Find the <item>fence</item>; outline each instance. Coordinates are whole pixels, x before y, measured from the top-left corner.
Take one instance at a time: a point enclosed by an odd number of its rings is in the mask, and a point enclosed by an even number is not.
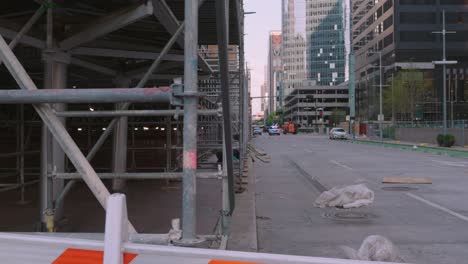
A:
[[[382,135],[383,140],[396,140],[419,143],[437,144],[436,138],[438,134],[443,134],[443,121],[410,121],[408,122],[398,122],[394,123],[388,122],[383,122]],[[465,146],[468,142],[468,120],[454,120],[447,123],[448,127],[446,133],[454,135],[456,139],[455,146]],[[367,137],[375,139],[380,139],[380,130],[378,122],[366,122],[367,130]]]

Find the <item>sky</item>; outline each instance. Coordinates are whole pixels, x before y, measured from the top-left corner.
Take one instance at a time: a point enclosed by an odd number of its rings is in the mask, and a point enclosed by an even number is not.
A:
[[[281,0],[244,0],[244,12],[257,12],[253,14],[246,15],[245,20],[245,59],[251,71],[251,96],[260,96],[260,88],[264,81],[264,70],[268,57],[268,36],[270,31],[281,31]],[[260,111],[260,100],[255,98],[252,102],[252,113],[254,114]]]

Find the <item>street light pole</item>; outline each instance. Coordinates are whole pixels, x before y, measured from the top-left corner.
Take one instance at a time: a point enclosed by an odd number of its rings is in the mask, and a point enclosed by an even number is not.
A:
[[[443,67],[443,134],[446,135],[447,133],[447,107],[446,102],[447,98],[446,85],[446,65],[444,62]],[[446,34],[445,15],[445,11],[444,9],[442,15],[443,31],[442,35],[443,41],[443,61],[446,61]]]
[[[383,141],[383,123],[384,119],[383,112],[383,74],[382,55],[382,51],[377,51],[379,52],[368,52],[371,54],[379,54],[379,73],[380,77],[379,84],[379,114],[378,118],[379,126],[379,133],[380,141]]]
[[[431,32],[437,34],[442,34],[443,50],[443,60],[441,61],[434,61],[433,63],[437,65],[442,64],[443,68],[443,122],[443,135],[447,134],[447,106],[446,75],[446,65],[451,64],[457,64],[457,61],[447,61],[446,58],[446,34],[455,33],[457,32],[450,32],[446,30],[445,11],[446,10],[443,10],[442,15],[442,26],[443,28],[441,32]]]
[[[382,96],[383,88],[383,80],[382,57],[382,53],[383,52],[379,51],[379,62],[380,68],[379,66],[380,72],[380,83],[379,90],[380,108],[379,127],[380,133],[379,131],[380,137],[380,141],[383,141],[383,99],[383,94]]]

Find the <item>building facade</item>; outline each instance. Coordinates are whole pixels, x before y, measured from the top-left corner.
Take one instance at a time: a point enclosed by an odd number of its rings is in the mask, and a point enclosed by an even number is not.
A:
[[[272,31],[269,35],[269,45],[268,64],[267,69],[268,87],[268,93],[270,97],[268,101],[268,113],[276,112],[280,107],[280,97],[281,93],[279,90],[281,86],[279,81],[282,69],[281,50],[282,52],[282,36],[281,31]]]
[[[349,6],[346,1],[338,0],[283,0],[282,9],[283,54],[282,58],[283,68],[282,80],[285,114],[286,118],[306,126],[329,123],[329,118],[334,111],[344,111],[347,115],[349,112],[347,86],[341,85],[347,80],[348,60],[350,45],[347,29],[345,9]],[[304,93],[309,94],[308,98],[302,98]],[[317,115],[322,112],[323,119]]]
[[[282,0],[282,33],[283,37],[282,54],[283,73],[282,84],[285,97],[295,88],[301,86],[303,81],[307,79],[306,68],[306,44],[307,40],[306,27],[306,0]]]
[[[383,100],[385,119],[397,121],[413,121],[422,120],[433,121],[442,119],[442,110],[443,72],[440,66],[435,66],[432,62],[442,59],[442,35],[433,33],[442,31],[442,12],[446,10],[446,27],[448,31],[456,31],[456,33],[447,35],[447,59],[459,61],[456,65],[449,65],[446,72],[447,80],[447,102],[449,106],[448,120],[468,119],[468,109],[466,101],[468,97],[468,30],[468,2],[460,0],[447,1],[443,0],[398,0],[372,1],[352,0],[353,30],[352,43],[356,58],[355,74],[357,83],[356,92],[357,116],[362,120],[375,120],[379,111],[380,54],[382,58]]]
[[[344,82],[346,76],[345,72],[347,60],[345,44],[344,5],[342,0],[315,0],[313,1],[307,1],[307,16],[306,20],[307,42],[307,76],[309,80],[315,80],[317,85],[336,85]]]
[[[304,81],[301,86],[294,88],[285,98],[285,121],[293,121],[297,124],[300,124],[303,129],[317,129],[320,127],[337,125],[344,120],[348,111],[348,85],[346,82],[338,85],[326,85],[324,86],[316,85],[314,81]]]

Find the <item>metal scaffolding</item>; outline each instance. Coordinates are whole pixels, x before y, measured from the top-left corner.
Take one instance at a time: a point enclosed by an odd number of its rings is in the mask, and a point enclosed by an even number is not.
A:
[[[70,3],[58,1],[21,0],[0,12],[0,60],[14,80],[7,76],[5,68],[0,69],[0,90],[1,126],[10,127],[0,135],[7,137],[12,130],[16,139],[14,149],[5,148],[0,158],[16,159],[16,168],[11,168],[10,164],[0,165],[1,192],[19,189],[20,199],[24,202],[25,187],[39,182],[40,204],[42,231],[55,232],[55,223],[63,216],[66,194],[82,179],[105,210],[110,193],[102,179],[112,179],[111,191],[126,191],[126,181],[141,179],[163,179],[182,180],[182,238],[178,243],[190,246],[204,241],[197,231],[197,178],[223,180],[223,202],[220,216],[225,224],[235,208],[235,180],[242,172],[250,132],[249,78],[244,69],[242,0],[167,1],[163,0],[127,1],[111,4],[103,0],[95,1],[81,0]],[[143,171],[137,171],[135,151],[158,151],[160,159]],[[91,165],[112,133],[111,166],[103,168]],[[135,140],[152,135],[135,135],[138,129],[158,131],[165,139],[156,139],[160,146],[135,146]],[[218,157],[209,169],[201,168],[209,155]],[[40,133],[40,141],[31,143],[31,138]],[[130,233],[138,232],[129,221],[128,226]],[[226,235],[227,227],[223,226],[221,235]],[[25,163],[25,157],[31,157],[32,162]],[[218,167],[218,163],[222,164],[222,173]],[[224,162],[219,160],[220,152]],[[98,138],[93,144],[92,137]]]

